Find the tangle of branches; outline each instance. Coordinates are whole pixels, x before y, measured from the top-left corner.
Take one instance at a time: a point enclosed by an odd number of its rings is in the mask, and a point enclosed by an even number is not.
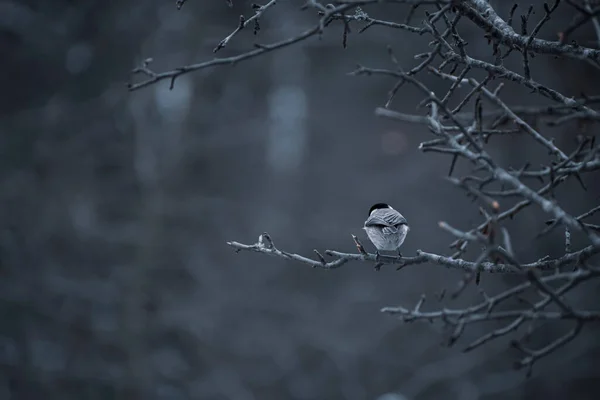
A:
[[[533,56],[553,56],[588,64],[600,73],[600,4],[589,0],[556,2],[544,6],[540,17],[535,18],[533,6],[523,10],[516,3],[507,15],[500,15],[486,0],[340,0],[325,4],[315,0],[308,0],[302,8],[314,12],[315,26],[299,34],[271,43],[256,43],[254,49],[231,57],[217,58],[163,72],[154,72],[147,61],[133,71],[133,75],[143,77],[129,85],[131,91],[168,79],[172,88],[178,76],[202,69],[238,63],[319,36],[332,23],[343,23],[342,46],[346,46],[353,27],[361,34],[376,25],[399,31],[398,35],[429,35],[431,48],[426,52],[415,56],[416,65],[401,65],[390,48],[388,68],[358,66],[351,74],[364,76],[379,75],[391,78],[391,89],[383,107],[375,109],[376,116],[427,126],[432,138],[419,144],[420,151],[451,156],[448,180],[480,203],[481,224],[462,230],[441,221],[439,227],[454,236],[451,255],[442,255],[419,250],[414,257],[380,256],[368,253],[354,235],[357,253],[343,253],[335,250],[315,251],[312,258],[278,249],[269,235],[264,232],[255,244],[227,243],[238,251],[251,251],[305,264],[315,268],[334,269],[351,262],[375,263],[376,270],[389,264],[399,269],[417,264],[430,263],[463,271],[463,277],[452,296],[456,296],[481,273],[515,273],[524,276],[523,282],[493,296],[483,292],[480,303],[458,309],[424,310],[425,295],[412,307],[386,307],[381,310],[404,321],[439,320],[451,327],[450,344],[455,343],[468,325],[484,321],[505,321],[505,325],[488,333],[466,346],[465,350],[472,350],[492,340],[514,333],[520,327],[535,321],[572,320],[573,328],[544,347],[535,349],[526,347],[523,340],[514,340],[513,345],[523,354],[515,366],[526,368],[529,374],[534,363],[574,339],[586,323],[600,321],[600,310],[584,310],[570,304],[564,296],[582,283],[600,277],[600,267],[593,265],[593,257],[600,252],[600,226],[590,223],[590,217],[600,211],[600,205],[574,216],[555,200],[554,190],[568,180],[575,180],[586,190],[582,175],[592,175],[592,182],[600,180],[600,147],[593,136],[578,135],[578,146],[572,151],[563,150],[544,134],[544,127],[576,122],[582,127],[600,122],[600,96],[583,94],[578,98],[569,97],[539,82],[529,65]],[[510,234],[504,222],[531,207],[538,207],[550,216],[540,236],[558,228],[564,232],[564,251],[561,257],[524,261],[514,254]],[[489,139],[514,134],[528,135],[549,153],[548,164],[534,169],[527,163],[516,169],[505,168],[488,153]],[[278,2],[271,0],[262,5],[254,4],[251,17],[241,16],[235,29],[214,47],[215,54],[250,27],[256,35],[260,27],[259,23]],[[551,101],[551,106],[512,106],[502,100],[503,81],[512,81]],[[461,24],[469,21],[481,30],[490,47],[493,62],[470,57],[467,43],[460,35]],[[404,85],[411,85],[422,94],[424,114],[408,114],[392,109],[393,99]],[[556,40],[543,40],[537,35],[552,16],[560,12],[572,12],[573,21],[556,35]],[[367,12],[382,3],[391,3],[408,9],[406,21],[392,21],[373,18]],[[586,47],[567,39],[584,24],[592,24],[597,38],[596,46]],[[536,293],[537,300],[515,309],[497,310],[498,306],[527,292]],[[419,78],[428,73],[451,84],[447,93],[434,93]],[[471,175],[456,177],[453,170],[458,160],[465,160],[473,167]],[[520,70],[509,69],[504,62],[510,54],[519,54],[522,60]],[[579,231],[588,243],[582,248],[572,249],[571,234]],[[463,258],[468,247],[476,245],[484,250],[472,261]],[[471,88],[466,97],[455,99],[459,86]],[[485,79],[475,80],[471,73],[477,70],[486,71]],[[512,207],[504,207],[504,198],[518,198]],[[413,23],[414,16],[423,15],[421,23]],[[180,8],[186,1],[177,0]],[[519,27],[512,27],[517,18]]]

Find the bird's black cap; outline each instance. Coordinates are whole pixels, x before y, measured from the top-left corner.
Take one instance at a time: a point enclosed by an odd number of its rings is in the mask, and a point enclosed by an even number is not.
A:
[[[377,209],[381,209],[390,208],[390,207],[388,204],[384,203],[377,203],[372,206],[371,207],[368,215],[371,215],[372,212]]]

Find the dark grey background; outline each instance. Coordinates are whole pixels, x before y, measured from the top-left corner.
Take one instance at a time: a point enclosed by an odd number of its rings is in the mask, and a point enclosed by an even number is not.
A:
[[[480,222],[476,206],[461,191],[444,181],[450,157],[419,152],[418,142],[432,138],[423,127],[376,119],[372,110],[384,103],[394,82],[380,77],[348,77],[355,66],[390,67],[385,45],[390,44],[404,67],[415,65],[412,55],[426,51],[429,38],[375,26],[359,36],[356,23],[347,49],[341,49],[341,23],[333,23],[323,36],[231,67],[209,69],[180,77],[171,92],[166,81],[129,94],[126,89],[129,71],[147,57],[155,58],[151,66],[159,71],[212,58],[213,47],[236,26],[239,14],[251,15],[250,2],[234,0],[233,10],[222,1],[189,1],[179,12],[172,1],[0,1],[0,229],[0,399],[417,399],[596,398],[600,388],[598,326],[587,326],[579,339],[536,365],[532,379],[511,368],[518,356],[505,338],[465,355],[460,346],[497,325],[472,326],[455,348],[443,347],[444,328],[433,324],[404,324],[378,311],[383,305],[414,305],[422,293],[428,294],[427,307],[460,306],[480,300],[473,287],[457,302],[436,302],[434,293],[454,287],[462,275],[433,265],[414,266],[397,273],[391,267],[375,273],[370,265],[350,264],[336,271],[325,271],[255,254],[235,253],[224,243],[230,239],[252,244],[266,230],[281,249],[311,256],[312,248],[355,251],[350,233],[365,239],[361,227],[372,202],[389,201],[407,217],[412,229],[402,251],[408,256],[418,249],[448,254],[451,237],[437,228],[440,219],[465,230]],[[281,1],[265,13],[258,38],[250,30],[239,33],[219,55],[227,56],[250,50],[255,41],[266,43],[296,34],[316,22],[315,11],[298,12],[301,1]],[[600,93],[599,74],[584,63],[539,56],[532,61],[533,78],[569,96]],[[547,215],[533,207],[508,224],[519,259],[532,261],[546,254],[560,255],[563,244],[560,230],[535,241]],[[491,140],[493,155],[507,167],[547,161],[547,154],[526,136]],[[570,181],[556,192],[566,210],[577,215],[598,203],[598,177],[585,177],[588,193]],[[466,21],[461,26],[471,56],[490,59],[492,53],[480,31]],[[502,97],[510,104],[545,104],[545,99],[507,83]],[[558,130],[543,129],[567,152],[575,148],[580,127],[568,125]],[[407,86],[397,95],[392,108],[411,114],[422,97]],[[542,345],[568,328],[568,324],[537,325],[533,345]],[[549,40],[572,19],[572,8],[566,7],[539,34]],[[483,275],[483,288],[491,294],[522,278]],[[403,22],[407,6],[378,6],[367,13]],[[599,285],[595,283],[582,288],[575,297],[589,305],[597,304]],[[421,79],[441,95],[448,85],[424,73]],[[592,47],[593,33],[589,25],[574,37]],[[506,16],[511,4],[497,1],[499,14]],[[520,73],[520,59],[513,58],[508,64]],[[541,17],[541,2],[536,2],[536,20]],[[574,237],[574,246],[584,246],[583,238]],[[500,201],[507,208],[515,199]],[[463,162],[457,172],[469,171]],[[421,10],[412,23],[420,24]]]

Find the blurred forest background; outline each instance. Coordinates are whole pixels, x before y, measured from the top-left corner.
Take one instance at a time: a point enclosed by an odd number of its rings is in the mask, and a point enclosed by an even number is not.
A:
[[[332,23],[323,36],[236,65],[207,69],[178,78],[172,91],[167,80],[131,93],[126,89],[130,70],[150,56],[157,72],[213,58],[212,49],[237,26],[240,14],[252,16],[251,1],[188,1],[180,12],[173,1],[1,0],[0,9],[0,245],[0,399],[507,399],[597,399],[600,392],[600,330],[588,326],[577,340],[537,364],[531,379],[511,367],[517,356],[503,339],[468,353],[443,346],[444,330],[435,324],[405,324],[378,311],[383,305],[414,304],[424,292],[435,306],[469,304],[480,295],[471,287],[459,301],[436,304],[434,293],[455,286],[461,274],[433,264],[374,272],[370,265],[357,263],[329,272],[255,254],[235,254],[225,241],[252,243],[266,230],[281,249],[311,256],[312,248],[354,252],[351,233],[365,239],[361,227],[371,204],[382,201],[392,204],[406,216],[412,228],[402,251],[407,256],[420,249],[449,255],[450,236],[436,227],[440,219],[465,230],[480,221],[475,205],[445,179],[451,157],[419,152],[418,143],[432,137],[424,127],[377,119],[372,110],[385,102],[393,81],[379,77],[348,77],[358,63],[373,67],[389,67],[388,43],[404,66],[416,65],[413,55],[426,51],[429,38],[376,26],[359,35],[355,24],[346,49],[342,49],[342,23]],[[315,10],[300,11],[301,0],[282,0],[263,17],[258,37],[249,30],[237,34],[219,56],[230,56],[300,32],[317,22]],[[568,96],[600,93],[600,74],[583,62],[538,56],[531,63],[536,79]],[[515,251],[523,261],[558,254],[563,242],[560,230],[536,241],[547,215],[534,207],[510,223]],[[555,195],[574,216],[599,203],[599,182],[589,181],[586,193],[575,182],[562,185]],[[496,141],[493,156],[508,167],[548,156],[528,147],[528,141],[516,136]],[[472,56],[489,57],[492,52],[481,32],[466,21],[460,28]],[[544,99],[509,84],[502,97],[510,105],[544,104]],[[548,134],[565,150],[575,149],[578,126],[568,124]],[[413,114],[421,96],[408,87],[395,98],[392,108]],[[408,6],[377,5],[368,14],[403,23]],[[573,16],[565,12],[555,15],[538,36],[552,41]],[[483,275],[482,287],[491,293],[523,279],[517,276]],[[598,283],[581,288],[579,294],[593,305],[600,299]],[[594,31],[589,23],[572,38],[593,47]],[[540,344],[564,326],[540,326]],[[506,18],[512,2],[495,1],[496,11]],[[495,325],[472,327],[465,335],[473,338]],[[443,82],[423,76],[433,90],[448,89]],[[541,19],[542,1],[532,1]],[[518,55],[508,65],[520,66]]]

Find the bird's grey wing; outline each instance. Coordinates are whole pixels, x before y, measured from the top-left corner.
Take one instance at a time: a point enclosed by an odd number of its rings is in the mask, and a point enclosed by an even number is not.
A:
[[[398,225],[407,224],[407,220],[399,213],[393,210],[385,210],[381,212],[376,212],[369,216],[364,225],[367,226],[393,227],[397,227]]]
[[[387,226],[382,228],[382,233],[385,235],[397,234],[398,232],[398,227],[394,226]]]
[[[382,227],[393,226],[388,223],[383,217],[376,213],[374,213],[368,217],[364,224],[364,226]]]

